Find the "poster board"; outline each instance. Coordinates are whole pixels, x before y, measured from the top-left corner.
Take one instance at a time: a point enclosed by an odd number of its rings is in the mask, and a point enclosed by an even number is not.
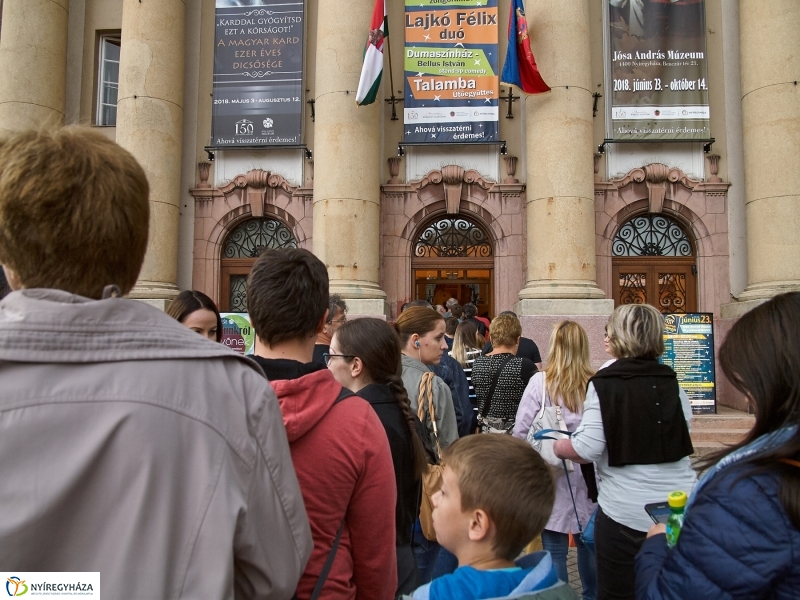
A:
[[[679,141],[706,140],[710,139],[709,88],[706,45],[705,0],[606,0],[607,46],[606,72],[608,105],[610,109],[608,139],[616,141]]]
[[[461,144],[497,142],[499,133],[498,0],[405,0],[404,93],[404,143],[454,143]]]
[[[677,374],[679,385],[686,393],[690,400],[693,414],[716,414],[716,383],[713,320],[713,313],[690,313],[686,314],[665,314],[664,345],[666,350],[660,359],[661,363],[671,367]]]
[[[240,0],[216,0],[211,146],[217,148],[244,146],[296,146],[302,143],[304,25],[304,0],[249,0],[246,6],[240,6]]]
[[[248,313],[221,313],[222,324],[223,330],[221,343],[227,347],[241,354],[248,355],[252,355],[254,351],[255,333],[252,327]]]

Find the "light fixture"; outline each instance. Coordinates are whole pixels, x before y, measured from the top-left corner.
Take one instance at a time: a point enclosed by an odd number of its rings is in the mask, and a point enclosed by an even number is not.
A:
[[[500,154],[502,155],[506,155],[508,154],[507,145],[505,141],[502,141],[500,149]]]
[[[398,142],[398,146],[397,155],[399,157],[403,157],[404,155],[404,148],[401,142]]]
[[[308,160],[312,160],[313,156],[313,155],[312,151],[307,148],[304,149],[305,158]]]
[[[211,149],[207,148],[205,148],[209,162],[213,162],[215,159],[215,154]]]

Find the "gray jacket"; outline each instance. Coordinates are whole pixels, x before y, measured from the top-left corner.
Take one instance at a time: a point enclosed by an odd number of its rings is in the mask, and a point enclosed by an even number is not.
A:
[[[11,293],[0,304],[0,531],[0,566],[11,571],[100,571],[103,599],[162,599],[291,598],[312,549],[310,531],[275,393],[254,363],[180,325],[165,314],[142,303],[125,299],[91,300],[54,290],[37,289]]]
[[[434,399],[434,406],[440,446],[443,449],[458,438],[458,427],[451,392],[446,383],[439,377],[435,375],[432,387]],[[402,379],[409,398],[412,410],[416,413],[418,407],[419,387],[423,374],[431,370],[417,359],[402,355]],[[428,419],[426,425],[430,436],[432,447],[436,448],[433,429]]]

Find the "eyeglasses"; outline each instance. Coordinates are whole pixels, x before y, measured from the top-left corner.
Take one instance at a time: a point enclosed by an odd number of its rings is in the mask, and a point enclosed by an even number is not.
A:
[[[325,362],[326,366],[328,366],[332,358],[337,357],[347,358],[351,359],[357,357],[353,355],[334,354],[328,353],[323,353],[323,359]]]
[[[611,339],[611,335],[609,334],[607,330],[605,330],[604,333],[604,338],[605,340],[609,340]]]
[[[339,323],[343,324],[344,323],[347,321],[347,317],[345,316],[344,316],[339,319],[334,319],[329,322],[332,323]]]

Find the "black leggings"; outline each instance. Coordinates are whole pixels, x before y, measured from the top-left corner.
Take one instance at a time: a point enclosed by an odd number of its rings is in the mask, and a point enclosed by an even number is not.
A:
[[[602,509],[598,508],[595,524],[595,546],[597,570],[597,600],[635,600],[635,578],[634,559],[646,538],[646,533],[638,531],[618,523],[604,514]]]

